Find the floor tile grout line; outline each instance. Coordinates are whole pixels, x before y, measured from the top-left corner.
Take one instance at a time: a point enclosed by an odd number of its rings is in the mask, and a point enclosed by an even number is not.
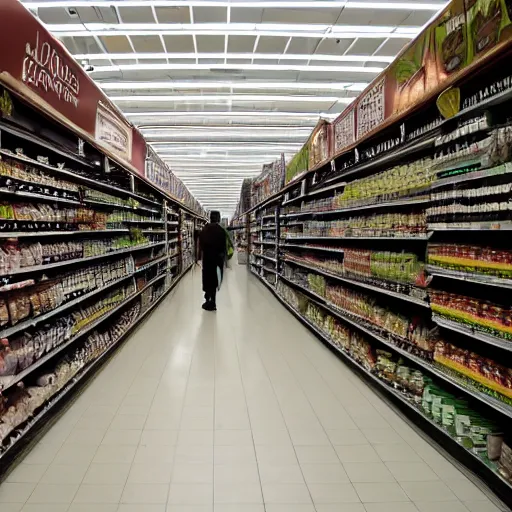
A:
[[[240,380],[245,399],[245,405],[251,436],[254,453],[258,475],[259,482],[263,505],[264,512],[267,510],[261,477],[261,473],[257,456],[256,446],[254,438],[254,434],[252,426],[251,417],[248,405],[247,396],[241,364],[239,346],[237,341],[235,341],[234,346],[236,353],[238,364],[238,369],[240,377]]]
[[[281,415],[289,437],[297,462],[299,468],[303,479],[303,482],[307,489],[311,500],[311,504],[312,504],[314,508],[314,502],[309,488],[306,482],[306,480],[296,452],[295,447],[293,444],[288,425],[285,418],[281,407],[281,403],[276,392],[274,384],[269,374],[268,370],[262,357],[261,358],[260,347],[258,346],[257,349],[258,356],[261,362],[263,368],[268,379],[277,403],[279,406]],[[264,506],[265,504],[265,499],[263,495]],[[258,340],[258,345],[261,343]],[[262,488],[262,495],[263,493],[263,486]]]
[[[185,407],[186,397],[190,382],[190,378],[192,370],[192,366],[197,348],[197,343],[195,343],[192,354],[190,360],[186,384],[183,394],[183,398],[181,407],[180,422],[179,424],[176,442],[173,458],[171,474],[171,479],[168,488],[166,503],[166,511],[169,507],[169,503],[170,493],[173,481],[174,474],[176,465],[176,451],[178,446],[181,429],[181,425],[183,420],[183,414]]]
[[[314,409],[308,397],[305,393],[300,383],[291,369],[287,360],[283,355],[281,351],[279,351],[280,356],[281,356],[298,385],[302,392],[305,398],[309,404],[312,410],[315,414],[315,416],[325,435],[328,440],[330,446],[333,450],[343,469],[346,473],[345,467],[343,463],[339,458],[338,454],[333,445],[323,426]],[[296,447],[290,434],[290,439],[291,439],[293,448],[295,452],[299,465],[304,481],[310,495],[312,503],[315,507],[315,503],[307,482],[295,448]],[[359,498],[359,495],[351,480],[350,483]],[[286,425],[288,426],[285,418],[284,420]]]

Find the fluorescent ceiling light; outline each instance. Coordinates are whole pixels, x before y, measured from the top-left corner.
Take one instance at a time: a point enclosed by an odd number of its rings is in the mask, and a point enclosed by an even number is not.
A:
[[[221,82],[198,82],[194,81],[186,82],[176,82],[172,80],[165,82],[96,82],[103,90],[157,90],[180,89],[214,89],[225,88],[247,90],[287,89],[308,90],[333,90],[362,91],[368,86],[368,82],[355,83],[345,82],[336,83],[314,82],[273,82],[269,81],[261,82],[235,82],[231,81]]]
[[[188,59],[192,58],[201,59],[245,59],[250,60],[254,59],[265,60],[302,60],[344,62],[365,62],[370,61],[375,62],[390,63],[394,61],[395,57],[391,56],[353,55],[311,54],[287,54],[257,53],[233,53],[228,53],[133,53],[115,53],[78,54],[72,55],[77,61],[88,60],[144,60]]]
[[[190,132],[195,133],[200,132],[204,132],[208,133],[217,132],[242,133],[246,131],[253,133],[257,131],[282,133],[290,130],[297,131],[309,132],[312,130],[308,127],[295,126],[289,127],[285,125],[281,126],[268,126],[259,124],[261,125],[248,126],[246,125],[239,126],[227,125],[219,126],[197,125],[193,127],[187,126],[145,126],[147,125],[141,126],[139,128],[143,134],[147,135],[151,133],[166,133],[174,135],[184,132]]]
[[[371,73],[375,74],[383,71],[384,67],[368,66],[341,66],[319,65],[270,64],[202,64],[192,63],[174,64],[162,63],[160,64],[127,64],[103,66],[95,66],[89,75],[100,73],[123,71],[143,71],[166,70],[204,70],[208,71],[219,70],[275,71],[297,71],[301,72],[306,71],[312,72],[361,73]],[[191,53],[191,58],[195,55]]]
[[[247,111],[243,112],[239,111],[228,112],[228,111],[215,112],[203,111],[196,112],[178,111],[168,111],[166,112],[159,111],[155,112],[124,112],[124,116],[131,117],[202,117],[206,118],[215,117],[265,117],[300,118],[307,119],[325,117],[335,118],[340,114],[321,113],[295,112],[268,111],[264,112],[260,111],[259,112]]]
[[[420,33],[422,27],[364,25],[360,26],[344,25],[300,24],[258,23],[147,23],[85,23],[81,24],[45,24],[46,28],[56,36],[65,37],[82,37],[120,35],[130,36],[165,35],[250,35],[288,37],[319,38],[350,39],[359,38],[399,38],[412,39]]]
[[[382,10],[416,10],[436,12],[445,6],[448,2],[424,2],[418,3],[391,1],[381,1],[377,2],[367,1],[335,0],[317,0],[313,1],[289,0],[274,1],[270,0],[241,1],[233,0],[33,0],[24,0],[24,5],[29,8],[76,7],[176,7],[184,6],[197,7],[265,8],[318,9],[326,8],[331,9],[337,8],[371,10],[377,9]]]
[[[301,102],[339,103],[346,104],[352,103],[356,98],[352,97],[316,96],[278,95],[260,95],[238,94],[210,95],[207,94],[203,95],[141,95],[119,96],[109,96],[111,100],[117,102],[133,102],[137,103],[156,102],[179,102],[183,101],[196,102],[224,101],[241,102],[255,102],[259,101],[268,102],[292,102],[296,103]]]

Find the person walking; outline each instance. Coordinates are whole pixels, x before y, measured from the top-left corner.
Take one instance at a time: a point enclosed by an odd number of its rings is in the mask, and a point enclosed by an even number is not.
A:
[[[226,255],[226,232],[219,223],[221,219],[220,212],[213,210],[210,214],[210,222],[203,229],[199,235],[196,258],[196,264],[201,258],[202,262],[202,283],[205,301],[202,308],[208,311],[216,311],[216,295],[217,289],[220,284],[219,277],[221,281]]]

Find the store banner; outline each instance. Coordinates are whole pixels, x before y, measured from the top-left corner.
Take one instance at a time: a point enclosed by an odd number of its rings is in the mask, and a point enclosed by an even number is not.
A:
[[[334,122],[334,155],[339,153],[378,128],[388,119],[406,112],[426,99],[434,91],[441,91],[443,86],[448,87],[467,66],[482,58],[490,57],[510,46],[512,39],[512,0],[452,0],[448,6],[431,22],[413,42],[404,49],[386,71],[376,78],[364,92],[358,97],[354,104],[346,109]]]
[[[373,82],[369,88],[364,91],[356,101],[357,116],[356,121],[357,130],[356,135],[357,139],[360,139],[383,123],[389,113],[386,112],[386,75],[382,75],[377,80]]]
[[[512,0],[465,0],[467,16],[467,41],[468,45],[467,60],[468,64],[478,60],[497,48],[507,43],[512,37]]]
[[[344,111],[333,123],[334,141],[333,154],[336,154],[340,151],[354,144],[356,140],[356,107],[353,103],[351,106],[347,107]]]
[[[9,76],[20,84],[24,85],[66,119],[95,139],[98,143],[131,164],[137,163],[136,167],[142,172],[144,171],[145,147],[142,152],[142,158],[134,158],[133,137],[133,129],[120,113],[58,40],[52,36],[34,16],[17,0],[0,0],[0,78]],[[142,147],[136,147],[137,152],[141,152]]]

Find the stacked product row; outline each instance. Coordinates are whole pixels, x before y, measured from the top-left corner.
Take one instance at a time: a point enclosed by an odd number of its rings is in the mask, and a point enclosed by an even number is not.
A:
[[[267,283],[275,287],[277,282],[278,266],[277,268],[279,245],[279,238],[277,210],[277,206],[272,206],[258,211],[250,216],[250,233],[251,237],[249,261],[252,269]]]

